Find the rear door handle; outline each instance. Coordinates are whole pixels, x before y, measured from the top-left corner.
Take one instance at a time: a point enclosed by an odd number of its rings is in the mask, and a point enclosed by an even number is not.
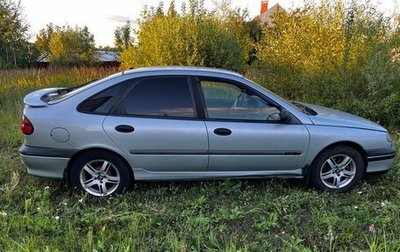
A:
[[[127,125],[119,125],[115,127],[115,130],[122,133],[130,133],[134,131],[134,127]]]
[[[218,128],[214,130],[214,133],[217,135],[223,136],[227,136],[232,134],[232,131],[226,128]]]

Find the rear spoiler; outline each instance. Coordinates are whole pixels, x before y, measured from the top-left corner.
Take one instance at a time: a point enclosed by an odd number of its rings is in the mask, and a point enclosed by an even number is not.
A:
[[[24,97],[24,103],[29,106],[32,107],[40,107],[47,106],[52,97],[59,95],[59,91],[60,91],[66,88],[44,88],[46,89],[41,89],[30,93]]]

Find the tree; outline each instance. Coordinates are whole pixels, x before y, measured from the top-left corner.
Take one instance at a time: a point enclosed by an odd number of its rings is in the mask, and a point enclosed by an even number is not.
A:
[[[356,2],[322,0],[320,4],[310,4],[287,15],[275,15],[275,27],[265,28],[261,41],[257,47],[257,73],[251,75],[263,83],[267,83],[270,89],[289,99],[322,104],[344,110],[355,112],[364,117],[376,120],[381,120],[381,123],[396,125],[400,123],[399,116],[394,116],[400,112],[400,71],[400,63],[396,62],[395,53],[399,46],[399,34],[389,19],[384,17],[370,1],[361,4]]]
[[[132,38],[131,36],[132,30],[131,26],[130,21],[126,21],[128,22],[124,25],[125,26],[119,27],[114,31],[114,43],[115,47],[121,51],[125,49],[128,49],[131,45],[132,47]]]
[[[50,41],[55,29],[54,25],[51,23],[49,24],[47,24],[45,28],[41,29],[37,35],[36,34],[36,39],[35,44],[38,50],[42,53],[48,53],[49,51],[49,47]]]
[[[48,53],[50,61],[57,65],[90,65],[96,62],[94,53],[95,45],[93,36],[85,25],[83,28],[78,27],[64,26],[54,26],[51,22],[37,34],[35,44],[38,50],[42,53]]]
[[[32,56],[30,53],[30,49],[27,32],[28,30],[28,26],[25,21],[22,12],[22,8],[19,1],[15,2],[8,0],[0,0],[0,68],[20,67],[27,66]]]
[[[172,0],[168,9],[168,11],[167,15],[170,16],[177,16],[178,13],[177,12],[175,8],[175,0]]]
[[[205,66],[238,70],[242,70],[248,58],[249,52],[249,40],[243,31],[243,23],[238,15],[236,20],[223,20],[212,12],[208,12],[204,7],[204,1],[200,0],[191,0],[189,3],[189,12],[178,15],[166,15],[160,12],[159,8],[149,10],[145,9],[139,22],[139,28],[135,34],[138,43],[131,47],[123,50],[120,58],[124,67],[150,66],[153,65],[192,65]]]
[[[49,50],[49,59],[57,65],[89,65],[95,63],[95,58],[94,51],[95,47],[94,40],[94,36],[91,34],[86,26],[82,28],[78,27],[73,28],[69,26],[56,26],[50,37],[48,46]]]

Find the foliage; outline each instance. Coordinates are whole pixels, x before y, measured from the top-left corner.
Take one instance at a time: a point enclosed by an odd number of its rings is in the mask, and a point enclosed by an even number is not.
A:
[[[173,1],[167,13],[164,14],[162,4],[156,8],[149,9],[145,8],[139,23],[139,28],[136,33],[137,39],[137,44],[123,51],[120,58],[124,67],[132,67],[158,65],[193,65],[215,67],[237,70],[241,70],[248,59],[251,43],[249,38],[245,35],[243,18],[240,11],[229,11],[225,17],[220,17],[216,13],[207,11],[204,7],[202,1],[189,1],[189,11],[182,7],[185,11],[179,14],[174,10]]]
[[[132,46],[132,39],[131,32],[132,34],[131,25],[129,21],[124,25],[125,26],[119,27],[114,31],[114,44],[116,48],[120,51],[127,49]]]
[[[50,23],[48,24],[47,24],[45,28],[41,29],[36,36],[36,39],[35,44],[38,50],[42,53],[48,53],[50,52],[50,48],[49,47],[50,41],[55,30],[54,24]]]
[[[93,36],[85,25],[83,28],[78,27],[62,26],[53,26],[52,24],[48,24],[45,28],[40,31],[36,38],[36,42],[35,43],[38,49],[43,53],[49,53],[49,58],[53,65],[68,66],[93,65],[96,61],[94,53],[95,45]]]
[[[28,42],[28,35],[27,33],[28,27],[21,10],[20,2],[16,2],[9,0],[0,0],[0,69],[21,67],[29,65],[30,61],[34,55],[35,50],[30,50],[31,46]]]
[[[379,12],[371,3],[361,4],[354,3],[349,6],[340,1],[323,1],[321,5],[310,5],[295,11],[290,15],[278,15],[275,20],[276,26],[270,29],[265,29],[262,41],[258,46],[257,57],[259,61],[247,73],[265,84],[272,90],[290,99],[294,99],[331,106],[352,112],[387,125],[400,125],[400,118],[394,115],[400,114],[400,80],[400,61],[395,59],[393,51],[399,48],[399,29],[393,29],[392,23]]]

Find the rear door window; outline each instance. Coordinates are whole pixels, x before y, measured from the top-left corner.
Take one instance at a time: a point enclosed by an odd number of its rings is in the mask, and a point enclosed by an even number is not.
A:
[[[167,117],[192,118],[196,117],[195,109],[191,91],[186,77],[156,77],[154,78],[144,79],[135,84],[135,85],[128,95],[124,98],[114,111],[114,113],[119,114],[158,117]]]

